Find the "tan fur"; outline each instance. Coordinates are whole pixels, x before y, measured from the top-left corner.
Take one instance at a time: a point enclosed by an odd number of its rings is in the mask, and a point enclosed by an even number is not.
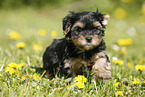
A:
[[[92,69],[95,74],[95,76],[99,79],[111,79],[112,78],[111,75],[111,63],[106,61],[108,60],[104,57],[106,52],[99,52],[101,53],[94,54],[94,56],[92,58],[93,62],[94,60],[94,64],[92,68]]]
[[[80,22],[76,22],[73,26],[73,28],[76,27],[84,28],[84,24]]]
[[[71,25],[64,31],[65,35],[70,31]]]
[[[102,40],[103,39],[96,35],[92,36],[93,35],[85,35],[87,36],[80,35],[78,39],[74,39],[72,36],[72,39],[74,43],[79,49],[84,50],[89,50],[94,48],[99,45]],[[86,42],[86,37],[92,37],[92,42],[88,44],[87,40]],[[89,45],[89,47],[88,47],[85,45]],[[80,47],[81,47],[81,48],[80,49]]]
[[[69,67],[72,73],[73,78],[74,76],[75,78],[76,74],[80,74],[88,70],[84,70],[83,66],[84,67],[88,68],[87,67],[87,62],[80,58],[76,58],[74,59],[65,60],[65,67]]]
[[[45,74],[45,77],[50,79],[53,78],[53,75],[48,73],[47,71]]]
[[[93,23],[94,27],[97,27],[102,25],[98,22],[100,21],[97,21]]]
[[[111,76],[111,63],[106,61],[108,60],[105,58],[106,52],[107,51],[104,51],[97,53],[92,56],[91,61],[92,62],[95,64],[92,64],[92,72],[96,73],[94,75],[95,78],[101,79],[99,80],[105,79],[109,79],[113,78]],[[68,68],[69,66],[70,70],[68,73],[72,72],[72,76],[74,77],[77,75],[75,74],[80,74],[86,72],[86,73],[88,72],[87,67],[87,66],[91,66],[89,62],[87,62],[84,60],[80,58],[76,58],[72,59],[69,59],[64,61],[65,65],[64,68]],[[84,66],[85,68],[85,69],[83,68]]]
[[[106,26],[108,25],[108,21],[110,17],[110,16],[106,14],[107,15],[102,16],[104,17],[104,21],[103,19],[102,23],[105,27]]]

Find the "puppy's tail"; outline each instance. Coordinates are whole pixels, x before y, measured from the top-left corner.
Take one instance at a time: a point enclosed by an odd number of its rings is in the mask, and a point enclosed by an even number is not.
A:
[[[44,69],[39,67],[30,67],[34,69],[35,69],[37,73],[43,73]]]

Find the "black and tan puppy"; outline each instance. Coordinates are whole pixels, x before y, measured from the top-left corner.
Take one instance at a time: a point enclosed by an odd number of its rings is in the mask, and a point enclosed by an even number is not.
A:
[[[52,44],[47,48],[43,56],[43,63],[44,65],[42,69],[43,71],[46,70],[45,77],[52,78],[53,78],[56,73],[58,74],[58,73],[63,76],[70,76],[74,77],[77,75],[84,74],[88,74],[90,70],[91,71],[94,72],[94,76],[99,79],[111,79],[111,65],[108,58],[106,54],[106,47],[104,41],[102,37],[104,36],[104,31],[107,24],[108,23],[109,15],[104,14],[100,13],[97,9],[97,12],[92,12],[88,11],[76,13],[72,12],[63,19],[63,29],[65,36],[65,38],[61,39],[54,39]]]

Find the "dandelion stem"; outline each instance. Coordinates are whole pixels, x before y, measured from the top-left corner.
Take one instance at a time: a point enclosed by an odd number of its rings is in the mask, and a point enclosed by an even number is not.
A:
[[[139,73],[142,74],[142,72],[143,71],[139,70]]]

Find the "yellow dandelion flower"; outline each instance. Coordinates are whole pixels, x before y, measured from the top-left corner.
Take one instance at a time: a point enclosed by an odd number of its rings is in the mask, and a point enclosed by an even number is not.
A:
[[[82,83],[87,82],[87,78],[84,77],[86,76],[80,75],[79,75],[73,79],[75,79],[75,81],[80,82]]]
[[[145,81],[143,82],[144,84],[145,82]]]
[[[24,63],[19,64],[13,63],[9,63],[8,66],[14,68],[18,69],[24,66],[26,64]]]
[[[14,40],[18,40],[20,37],[19,33],[18,33],[14,31],[12,31],[9,36],[9,38]]]
[[[34,79],[38,81],[40,78],[37,74],[36,72],[33,76]]]
[[[140,59],[138,62],[141,64],[143,64],[145,61],[145,59]]]
[[[132,39],[128,38],[129,39],[119,39],[117,42],[118,45],[123,46],[131,45],[132,43]]]
[[[17,68],[16,66],[17,69],[22,67],[26,64],[25,63],[24,63],[17,64]]]
[[[58,90],[59,91],[63,89],[62,87],[59,87]]]
[[[46,31],[43,29],[39,29],[38,31],[38,35],[41,36],[45,36],[46,35]]]
[[[134,78],[134,81],[133,79],[132,84],[137,85],[141,83],[138,78]]]
[[[16,47],[19,48],[23,48],[27,45],[23,42],[20,42],[16,44]]]
[[[127,3],[132,2],[132,0],[121,0],[122,2]]]
[[[123,92],[122,91],[118,91],[115,93],[116,97],[121,96],[123,96]]]
[[[127,64],[129,68],[130,70],[131,68],[131,63],[129,61]]]
[[[142,6],[141,11],[144,16],[145,14],[145,2]]]
[[[143,63],[143,59],[141,59],[138,61],[141,65]]]
[[[13,74],[17,72],[17,70],[15,70],[15,69],[11,67],[7,67],[5,70],[5,72],[7,72],[12,75]]]
[[[51,33],[51,37],[54,38],[58,36],[58,32],[56,31],[52,31]]]
[[[18,64],[19,67],[23,67],[25,64],[26,63],[22,63]]]
[[[23,75],[21,79],[21,81],[23,81],[29,78],[31,76],[29,75]]]
[[[117,8],[114,13],[115,17],[118,19],[124,19],[126,16],[127,15],[125,10],[122,8]]]
[[[113,86],[117,86],[121,83],[119,82],[117,82],[113,84]]]
[[[3,74],[0,74],[0,78],[2,75]]]
[[[82,88],[86,87],[85,86],[84,83],[80,82],[76,82],[78,83],[75,83],[79,89]]]
[[[9,63],[8,66],[13,68],[17,68],[17,64],[15,63]]]
[[[135,68],[137,70],[141,70],[139,71],[145,70],[145,65],[136,65]]]
[[[112,62],[119,65],[123,65],[125,63],[121,60],[112,60]]]
[[[126,54],[126,47],[122,47],[121,49],[120,47],[119,54],[123,55]]]
[[[33,46],[33,50],[36,51],[41,51],[42,50],[42,46],[39,44],[34,44]]]

